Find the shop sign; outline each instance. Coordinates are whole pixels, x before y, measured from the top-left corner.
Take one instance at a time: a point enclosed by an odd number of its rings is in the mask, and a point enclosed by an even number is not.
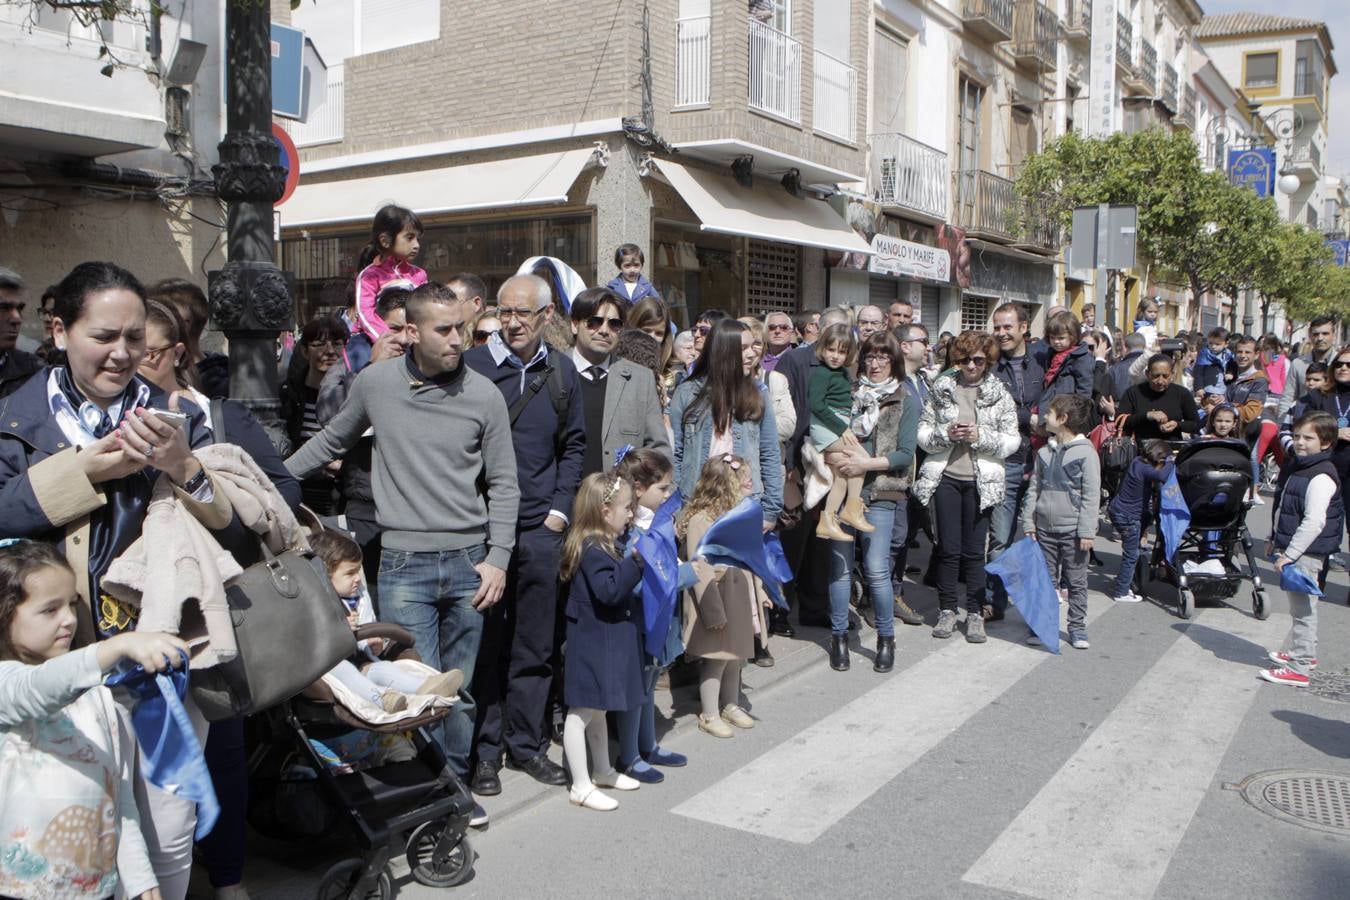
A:
[[[911,242],[879,233],[874,235],[870,243],[873,251],[868,270],[873,273],[907,277],[916,277],[945,283],[950,280],[951,258],[947,251],[936,247]]]

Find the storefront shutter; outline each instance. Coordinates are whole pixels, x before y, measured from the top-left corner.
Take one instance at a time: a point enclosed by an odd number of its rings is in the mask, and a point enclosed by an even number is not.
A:
[[[928,330],[931,338],[936,339],[938,332],[938,325],[940,317],[941,289],[936,285],[921,285],[921,306],[919,320]]]
[[[878,306],[885,312],[888,308],[898,297],[898,289],[901,283],[894,279],[886,277],[873,277],[869,283],[869,303]]]
[[[799,310],[799,274],[800,248],[795,245],[755,240],[748,241],[746,314],[762,317],[770,312],[779,311],[791,314]]]

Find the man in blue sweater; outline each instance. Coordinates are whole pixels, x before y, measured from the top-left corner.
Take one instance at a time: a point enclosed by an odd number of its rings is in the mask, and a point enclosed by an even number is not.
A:
[[[486,797],[501,793],[499,772],[504,760],[545,785],[566,785],[566,771],[547,757],[548,740],[545,725],[553,672],[550,662],[554,647],[561,546],[581,477],[587,445],[581,383],[572,360],[545,344],[541,335],[554,310],[549,284],[535,275],[521,275],[505,280],[496,296],[502,331],[488,342],[464,353],[465,364],[496,385],[506,403],[521,494],[514,552],[509,566],[503,601],[487,611],[474,682],[478,711],[472,791]]]

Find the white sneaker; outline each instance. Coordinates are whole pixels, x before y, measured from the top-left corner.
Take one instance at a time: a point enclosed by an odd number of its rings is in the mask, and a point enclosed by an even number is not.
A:
[[[1113,602],[1120,603],[1137,603],[1142,602],[1143,597],[1135,594],[1132,591],[1124,595],[1112,598]]]

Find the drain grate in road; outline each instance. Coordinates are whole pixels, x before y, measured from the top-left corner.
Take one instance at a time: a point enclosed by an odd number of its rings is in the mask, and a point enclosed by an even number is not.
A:
[[[1350,704],[1350,673],[1343,672],[1335,673],[1323,673],[1315,671],[1311,675],[1307,691],[1321,698]]]
[[[1240,791],[1247,802],[1257,809],[1282,821],[1331,834],[1350,836],[1350,775],[1319,771],[1277,770],[1250,776],[1238,784],[1225,786]]]

